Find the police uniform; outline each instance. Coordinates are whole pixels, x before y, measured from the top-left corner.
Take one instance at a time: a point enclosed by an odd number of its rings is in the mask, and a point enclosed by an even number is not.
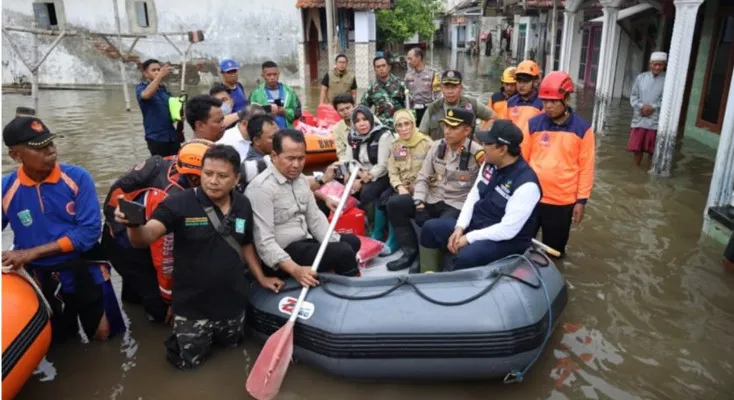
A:
[[[410,253],[419,246],[410,221],[414,218],[417,225],[422,227],[428,219],[443,217],[456,219],[459,215],[461,208],[471,188],[471,184],[477,177],[483,154],[481,146],[467,137],[464,146],[458,153],[449,148],[443,139],[432,143],[427,153],[416,178],[412,197],[400,195],[392,198],[388,205],[388,214],[390,222],[398,236],[398,241],[403,249]],[[449,109],[442,122],[450,126],[474,125],[474,115],[470,111],[463,109]],[[399,269],[397,264],[393,264],[393,269]],[[416,209],[421,204],[423,209]],[[401,264],[404,268],[409,265]]]
[[[535,173],[519,154],[522,137],[522,131],[509,120],[496,120],[490,131],[477,131],[477,139],[486,144],[504,145],[517,151],[516,161],[502,167],[486,163],[482,167],[481,175],[477,179],[457,220],[441,218],[428,221],[421,230],[421,246],[427,249],[440,250],[446,247],[449,239],[455,228],[462,228],[468,244],[460,249],[454,259],[454,269],[462,269],[482,266],[512,254],[520,254],[530,246],[535,230],[536,206],[541,196],[540,184]],[[421,259],[421,266],[429,265],[429,260]],[[440,258],[433,256],[434,261]]]
[[[154,211],[151,218],[158,221],[166,227],[166,233],[174,234],[175,272],[173,277],[174,291],[172,306],[174,314],[173,334],[165,342],[169,361],[179,368],[191,368],[199,365],[208,357],[213,343],[229,346],[237,345],[242,337],[245,315],[247,282],[245,276],[246,267],[239,253],[224,236],[231,236],[239,247],[253,244],[253,221],[251,204],[245,196],[235,191],[231,192],[231,208],[225,216],[210,200],[202,189],[192,188],[168,196]],[[219,227],[215,228],[205,209],[211,209],[216,215]]]
[[[423,133],[428,135],[434,140],[439,140],[443,138],[442,120],[446,112],[452,108],[462,108],[472,112],[477,118],[485,121],[494,117],[493,111],[483,104],[479,104],[476,98],[461,95],[458,103],[454,105],[450,105],[445,102],[445,98],[439,99],[429,104],[424,115],[420,120],[419,130]],[[449,70],[442,73],[441,84],[462,85],[462,76],[459,71]]]
[[[91,339],[95,334],[102,317],[106,316],[110,326],[110,336],[126,331],[125,325],[111,284],[108,265],[86,259],[101,259],[97,246],[101,227],[101,214],[94,181],[90,173],[79,166],[57,163],[43,181],[37,182],[27,175],[23,166],[2,177],[2,224],[3,230],[9,224],[14,234],[13,243],[14,250],[30,249],[56,242],[62,251],[56,254],[36,259],[24,266],[39,281],[41,289],[52,307],[53,313],[51,319],[54,342],[76,337],[80,321],[85,334]],[[13,119],[3,130],[3,140],[8,147],[23,145],[37,150],[51,145],[55,137],[39,118],[25,116]]]
[[[426,110],[428,104],[440,98],[441,93],[440,78],[438,71],[430,67],[424,66],[423,70],[419,72],[415,70],[408,71],[405,76],[405,81],[410,93],[410,103],[415,112],[416,120],[420,122]]]

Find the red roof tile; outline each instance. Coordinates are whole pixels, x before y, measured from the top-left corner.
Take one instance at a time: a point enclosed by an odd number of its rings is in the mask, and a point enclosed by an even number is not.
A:
[[[355,9],[360,9],[364,10],[369,9],[388,9],[393,7],[393,0],[334,0],[334,6],[338,8]],[[296,4],[296,8],[325,8],[325,0],[298,0]]]

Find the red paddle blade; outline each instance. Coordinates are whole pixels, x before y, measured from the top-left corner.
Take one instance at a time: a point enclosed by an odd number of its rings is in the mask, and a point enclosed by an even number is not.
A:
[[[246,383],[246,388],[249,394],[254,398],[258,400],[271,400],[278,394],[292,357],[293,349],[293,330],[294,322],[289,321],[277,331],[269,337],[259,355],[251,371]]]

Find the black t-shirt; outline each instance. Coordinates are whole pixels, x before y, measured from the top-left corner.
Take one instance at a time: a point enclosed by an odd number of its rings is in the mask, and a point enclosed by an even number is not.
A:
[[[168,233],[173,232],[174,236],[173,309],[175,314],[190,319],[206,319],[219,320],[235,318],[246,309],[246,294],[245,265],[236,252],[213,227],[204,210],[204,206],[212,206],[220,219],[222,228],[228,228],[236,242],[244,246],[253,242],[252,225],[253,221],[251,204],[245,196],[233,191],[231,209],[225,225],[225,219],[217,206],[213,205],[202,189],[188,189],[167,197],[154,211],[152,217],[165,225]]]
[[[329,73],[326,73],[323,78],[321,82],[322,85],[328,87],[329,85]],[[350,88],[351,90],[355,90],[357,89],[357,85],[356,78],[354,78]]]

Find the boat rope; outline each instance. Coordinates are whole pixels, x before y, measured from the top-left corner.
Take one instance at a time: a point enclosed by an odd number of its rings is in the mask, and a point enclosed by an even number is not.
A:
[[[534,357],[522,371],[514,370],[508,373],[505,377],[503,381],[505,384],[512,383],[518,383],[522,382],[527,371],[537,362],[544,350],[552,334],[553,321],[552,310],[552,302],[546,285],[536,265],[529,260],[525,255],[519,255],[530,263],[531,268],[539,280],[544,292],[548,306],[548,323],[546,329],[546,333],[542,343]],[[544,256],[549,264],[550,260],[547,255],[540,253]]]
[[[534,289],[538,289],[542,287],[519,277],[506,273],[495,270],[490,273],[490,277],[494,278],[486,287],[476,294],[464,299],[456,301],[444,301],[433,298],[429,296],[424,292],[410,279],[410,275],[399,276],[396,283],[391,287],[379,293],[369,295],[359,296],[349,295],[336,292],[329,288],[330,279],[326,276],[318,277],[321,281],[320,287],[328,294],[334,297],[346,300],[358,301],[365,300],[374,300],[388,295],[404,285],[410,286],[415,291],[418,296],[431,303],[442,306],[461,306],[472,302],[480,298],[486,294],[504,277],[520,282]],[[510,255],[498,261],[510,259],[519,258],[523,259],[529,264],[531,268],[537,268],[536,262],[532,261],[525,255]],[[549,260],[544,256],[545,263],[540,265],[541,267],[548,266]],[[517,263],[513,268],[513,271],[522,264]],[[531,250],[531,252],[543,254],[535,250]]]

